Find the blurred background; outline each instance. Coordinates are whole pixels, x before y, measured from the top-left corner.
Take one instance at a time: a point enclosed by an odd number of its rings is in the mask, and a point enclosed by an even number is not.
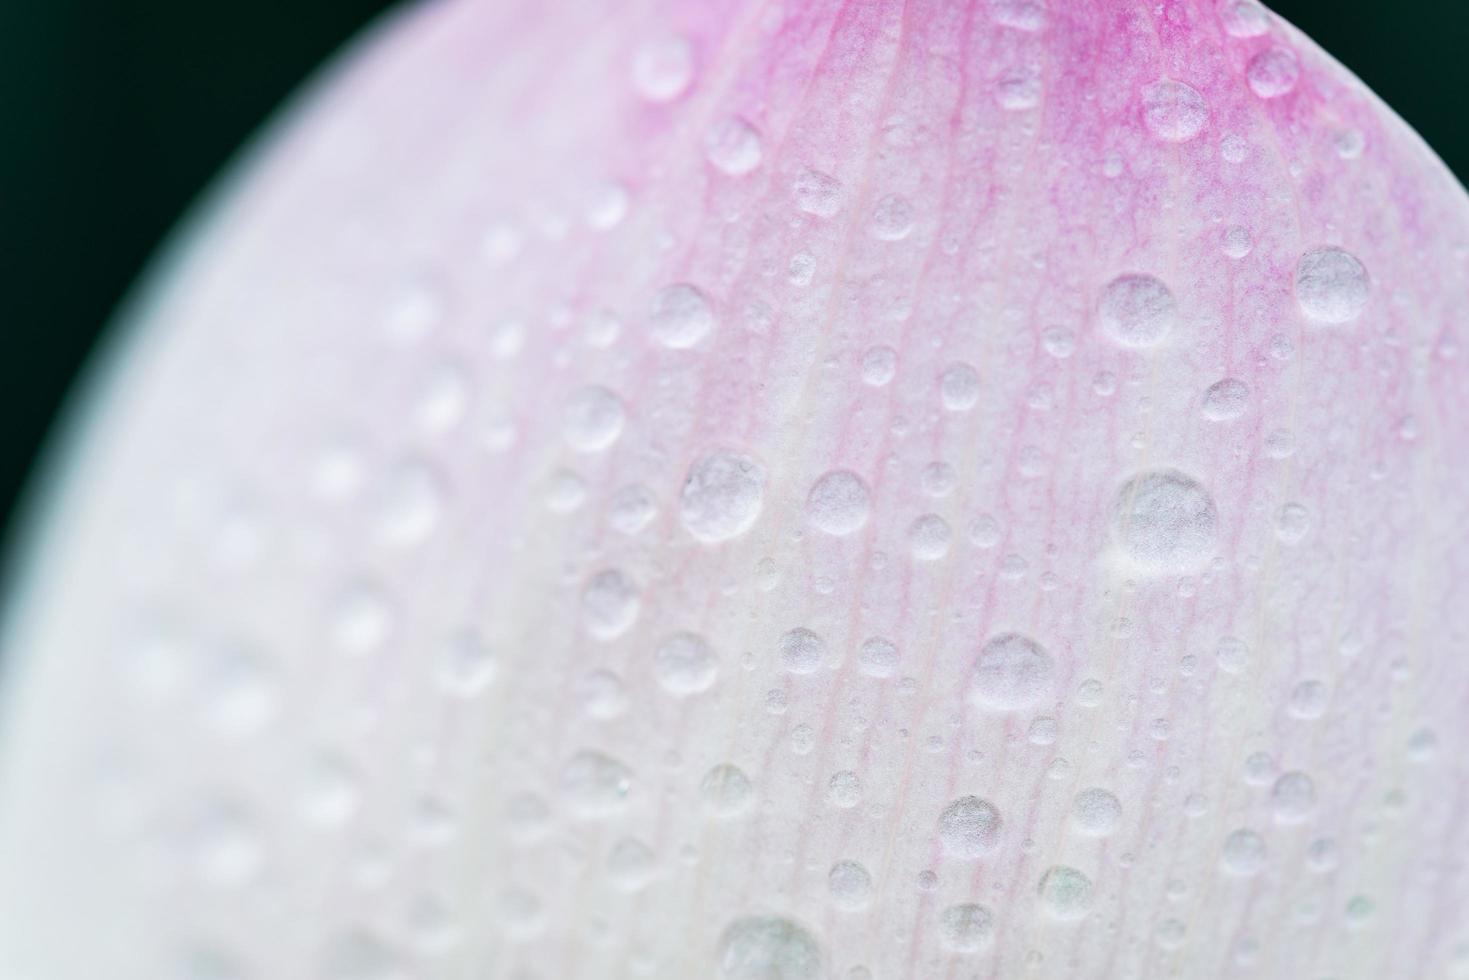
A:
[[[0,0],[0,337],[0,529],[9,529],[18,493],[64,398],[110,313],[169,229],[234,152],[287,96],[344,42],[391,3],[382,0],[254,0],[245,4],[185,0]],[[1271,5],[1338,57],[1414,126],[1464,181],[1469,172],[1469,129],[1461,121],[1469,87],[1469,3],[1457,0],[1279,0]]]

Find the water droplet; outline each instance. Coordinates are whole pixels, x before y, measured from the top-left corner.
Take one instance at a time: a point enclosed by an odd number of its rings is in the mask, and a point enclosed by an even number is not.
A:
[[[1226,256],[1237,259],[1247,256],[1253,248],[1253,241],[1249,231],[1241,226],[1235,225],[1225,229],[1221,242],[1221,249]]]
[[[1090,879],[1077,869],[1067,866],[1057,865],[1049,868],[1041,877],[1038,889],[1043,908],[1053,918],[1072,921],[1085,918],[1090,912],[1093,902],[1093,885]]]
[[[864,641],[858,652],[857,665],[862,674],[876,678],[888,678],[895,675],[899,666],[900,656],[898,648],[887,638],[874,636]]]
[[[778,642],[778,652],[780,665],[785,671],[795,674],[812,674],[820,668],[825,656],[825,641],[816,632],[804,627],[798,627],[788,631],[781,636]]]
[[[689,469],[682,491],[680,506],[681,521],[688,532],[701,542],[714,543],[737,537],[753,526],[761,511],[766,477],[764,468],[750,457],[733,451],[720,450],[694,460]]]
[[[750,780],[742,770],[731,764],[719,764],[710,769],[701,780],[699,790],[704,805],[710,814],[721,819],[728,819],[740,816],[749,810],[754,802],[754,791]]]
[[[569,470],[562,469],[557,471],[550,476],[545,489],[545,501],[548,509],[555,513],[562,514],[570,513],[581,507],[585,502],[588,490],[585,481],[577,474]]]
[[[1267,854],[1265,840],[1257,833],[1248,829],[1238,829],[1225,838],[1221,855],[1221,866],[1229,874],[1242,877],[1256,876],[1265,866]]]
[[[959,859],[970,860],[983,856],[995,850],[998,845],[1002,823],[999,812],[991,803],[974,796],[966,796],[953,801],[941,814],[939,820],[940,843],[947,854]]]
[[[990,910],[978,904],[966,903],[948,906],[940,913],[940,941],[944,947],[955,952],[968,953],[981,951],[993,942],[995,930],[994,917]]]
[[[729,176],[736,177],[746,175],[757,169],[762,161],[762,147],[760,135],[750,123],[738,116],[728,116],[713,124],[706,133],[704,143],[706,157],[714,167]]]
[[[664,690],[676,696],[687,696],[707,690],[713,685],[718,673],[717,659],[707,640],[697,633],[682,631],[669,636],[659,646],[654,657],[654,670],[657,681]]]
[[[822,954],[819,944],[805,928],[788,919],[774,916],[747,916],[735,920],[726,928],[719,939],[717,951],[720,973],[728,980],[815,980],[822,975]]]
[[[1162,79],[1143,88],[1143,122],[1155,138],[1168,142],[1183,142],[1193,139],[1202,131],[1208,120],[1208,105],[1202,94],[1186,83],[1170,79]]]
[[[1225,636],[1220,641],[1216,650],[1216,658],[1219,669],[1227,673],[1239,673],[1247,666],[1249,658],[1249,646],[1239,639],[1231,636]]]
[[[1246,73],[1249,86],[1257,96],[1268,99],[1282,96],[1290,92],[1296,85],[1300,74],[1299,62],[1294,52],[1286,47],[1272,46],[1257,53],[1247,65]]]
[[[1146,472],[1132,478],[1121,488],[1115,504],[1114,530],[1124,552],[1138,567],[1151,572],[1182,572],[1196,569],[1206,563],[1214,551],[1218,517],[1212,498],[1197,480],[1177,470],[1161,469]]]
[[[792,193],[798,208],[802,211],[823,218],[833,217],[841,208],[843,189],[841,182],[829,175],[808,168],[797,176],[792,186]]]
[[[1022,111],[1034,108],[1040,103],[1043,92],[1040,74],[1032,68],[1017,68],[1000,75],[996,83],[995,96],[998,104],[1007,111]]]
[[[1227,33],[1238,38],[1256,37],[1268,32],[1268,14],[1255,0],[1223,0],[1219,8],[1221,21]]]
[[[863,786],[859,776],[853,771],[845,770],[833,774],[828,783],[827,798],[833,806],[845,809],[855,807],[862,797]]]
[[[631,536],[641,532],[657,515],[657,502],[651,491],[639,483],[624,486],[613,492],[608,502],[608,522],[610,527],[618,533]]]
[[[1235,378],[1225,378],[1211,385],[1205,392],[1201,408],[1201,413],[1205,419],[1215,422],[1224,422],[1236,419],[1243,415],[1247,409],[1251,392],[1247,384]]]
[[[614,444],[623,431],[626,410],[617,395],[605,387],[594,385],[581,388],[571,394],[565,403],[562,415],[562,435],[572,449],[582,452],[592,453],[605,450]]]
[[[949,553],[952,534],[949,524],[936,514],[925,514],[915,519],[908,529],[908,540],[910,553],[916,559],[924,561],[935,561],[943,558]]]
[[[360,795],[358,775],[348,762],[335,754],[324,754],[314,759],[308,768],[300,802],[300,814],[308,822],[321,827],[340,827],[356,812]]]
[[[627,631],[637,619],[641,602],[639,590],[633,581],[619,569],[605,569],[593,575],[585,585],[582,594],[582,612],[588,632],[597,639],[611,640]]]
[[[945,409],[954,412],[968,411],[976,405],[981,393],[981,385],[979,377],[974,368],[965,363],[956,363],[946,368],[940,376],[940,393],[942,403]]]
[[[628,767],[612,757],[593,750],[582,750],[573,755],[563,767],[560,776],[560,785],[569,808],[574,815],[585,818],[598,818],[610,816],[619,812],[624,808],[632,785],[633,773]]]
[[[865,907],[870,903],[872,888],[872,878],[867,869],[856,861],[844,860],[833,864],[828,875],[828,888],[834,904],[843,910],[857,910]]]
[[[264,850],[255,821],[241,806],[228,803],[211,804],[198,818],[190,832],[191,848],[195,865],[201,878],[210,884],[223,887],[236,887],[255,877],[264,861]]]
[[[208,725],[230,737],[245,737],[259,732],[267,726],[277,713],[278,701],[276,677],[271,662],[252,650],[229,644],[210,656],[204,668],[201,684],[200,698]]]
[[[365,583],[358,583],[348,587],[336,600],[331,614],[330,635],[332,643],[343,652],[353,655],[362,655],[381,645],[393,629],[395,618],[394,610],[386,595],[376,586]]]
[[[1292,771],[1283,774],[1275,781],[1271,794],[1271,808],[1277,823],[1292,824],[1303,822],[1311,815],[1315,805],[1315,790],[1313,781],[1305,772]]]
[[[1326,685],[1318,680],[1304,680],[1295,685],[1290,694],[1288,706],[1288,711],[1293,717],[1304,720],[1315,720],[1324,716],[1329,705],[1330,693]]]
[[[322,956],[319,976],[324,980],[404,980],[408,975],[402,958],[373,933],[355,929],[335,937],[327,946]]]
[[[409,459],[396,464],[386,475],[377,500],[376,530],[379,540],[392,547],[409,547],[425,540],[434,530],[439,522],[446,494],[443,480],[431,465],[420,459]]]
[[[1295,294],[1302,311],[1308,318],[1322,323],[1339,324],[1355,319],[1366,305],[1369,289],[1369,280],[1365,268],[1355,256],[1336,246],[1325,246],[1305,253],[1296,265]]]
[[[1169,918],[1161,921],[1156,928],[1154,934],[1154,940],[1160,948],[1167,950],[1175,950],[1181,948],[1185,943],[1187,932],[1187,927],[1181,920]]]
[[[1050,687],[1053,663],[1049,654],[1035,640],[1018,633],[1010,632],[997,635],[986,642],[975,659],[970,688],[971,698],[983,708],[998,711],[1011,711],[1031,706],[1041,699]]]
[[[687,349],[701,341],[715,327],[715,317],[708,298],[699,288],[687,283],[674,283],[659,290],[652,301],[648,333],[655,343],[670,349]]]
[[[1284,545],[1295,545],[1304,539],[1311,527],[1311,515],[1306,507],[1298,503],[1289,503],[1282,506],[1276,513],[1274,521],[1274,528],[1276,536]]]
[[[574,690],[583,710],[589,717],[604,720],[620,716],[627,708],[627,699],[624,683],[616,673],[603,669],[598,669],[586,673],[577,679]]]
[[[473,631],[465,630],[457,633],[447,641],[442,652],[437,674],[440,689],[450,695],[462,698],[472,698],[481,693],[495,678],[498,667],[498,659],[485,641]]]
[[[1124,274],[1113,279],[1103,289],[1098,308],[1099,324],[1105,335],[1120,346],[1136,349],[1148,348],[1160,344],[1173,329],[1176,319],[1176,301],[1170,289],[1161,280],[1147,274]]]
[[[1103,837],[1115,832],[1121,819],[1122,811],[1120,802],[1114,794],[1102,788],[1089,788],[1078,793],[1074,798],[1072,812],[1073,822],[1078,831],[1088,836]]]
[[[824,474],[816,481],[808,495],[805,509],[808,522],[817,529],[834,536],[844,536],[855,532],[866,524],[870,514],[871,504],[869,488],[862,478],[847,470],[833,470]]]
[[[651,880],[655,866],[655,857],[650,847],[636,838],[626,837],[618,840],[609,851],[606,865],[609,879],[614,886],[625,893],[639,890]]]
[[[914,209],[910,202],[900,195],[893,194],[881,198],[873,208],[870,231],[873,237],[883,241],[898,241],[904,239],[912,232],[915,222]]]
[[[645,42],[635,52],[632,67],[632,77],[635,90],[645,100],[655,103],[665,103],[676,99],[687,91],[693,80],[695,55],[693,45],[685,38],[677,36],[665,36]]]
[[[868,349],[863,355],[861,367],[861,375],[864,383],[873,387],[881,387],[887,385],[895,375],[897,363],[897,354],[891,347],[877,346]]]

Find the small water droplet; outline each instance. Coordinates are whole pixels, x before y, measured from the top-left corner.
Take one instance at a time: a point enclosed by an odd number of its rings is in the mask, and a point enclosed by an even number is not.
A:
[[[867,523],[871,508],[870,490],[864,480],[849,470],[832,470],[822,475],[814,484],[807,498],[805,510],[808,522],[817,529],[835,536],[844,536],[854,533]]]
[[[873,387],[881,387],[887,385],[895,375],[897,363],[897,354],[891,347],[877,346],[868,349],[863,355],[861,367],[861,375],[864,383]]]
[[[611,640],[626,632],[637,619],[641,603],[640,593],[635,583],[619,569],[605,569],[593,575],[587,582],[582,591],[582,611],[588,632],[599,640]]]
[[[714,123],[706,133],[704,143],[706,157],[714,167],[729,176],[735,177],[747,175],[757,169],[762,161],[762,145],[759,133],[749,122],[738,116],[728,116]]]
[[[1296,85],[1299,78],[1300,68],[1297,57],[1291,49],[1279,46],[1271,46],[1257,53],[1247,65],[1246,74],[1249,86],[1257,96],[1267,99],[1277,98],[1290,92]]]
[[[1140,568],[1152,572],[1179,572],[1192,570],[1206,563],[1214,551],[1218,519],[1212,497],[1197,480],[1177,470],[1162,469],[1146,472],[1132,478],[1120,489],[1114,509],[1114,531],[1125,554]]]
[[[965,796],[954,801],[940,814],[938,825],[941,846],[948,855],[965,860],[972,860],[992,852],[998,847],[1002,822],[999,812],[991,803],[974,796]]]
[[[990,910],[978,904],[964,903],[947,907],[940,914],[940,941],[945,948],[958,953],[969,953],[981,951],[993,942],[995,931],[994,916]]]
[[[664,287],[655,295],[650,311],[649,334],[655,343],[670,349],[686,349],[694,346],[712,331],[715,325],[715,317],[708,298],[699,288],[687,283],[675,283]]]
[[[834,773],[828,782],[827,799],[833,806],[844,809],[855,807],[862,797],[863,787],[859,776],[854,771],[845,770]]]
[[[1241,417],[1247,409],[1251,392],[1247,384],[1235,378],[1226,378],[1212,384],[1205,392],[1201,407],[1201,412],[1205,419],[1215,422],[1227,422]]]
[[[1073,822],[1078,831],[1088,836],[1103,837],[1115,832],[1122,816],[1121,803],[1114,794],[1102,788],[1089,788],[1078,793],[1074,798],[1072,812]]]
[[[754,802],[754,791],[752,783],[742,770],[731,764],[720,764],[711,768],[702,778],[699,788],[700,796],[707,811],[712,815],[721,819],[731,819],[742,815],[750,810]]]
[[[1305,253],[1296,265],[1295,294],[1303,313],[1314,321],[1331,324],[1345,323],[1359,316],[1367,301],[1369,282],[1366,270],[1355,256],[1336,246],[1325,246]]]
[[[981,393],[981,382],[975,369],[968,364],[956,363],[946,368],[940,376],[940,393],[943,406],[947,411],[960,412],[971,410],[977,403]]]
[[[789,919],[772,916],[746,916],[733,921],[720,936],[717,951],[720,975],[728,980],[815,980],[822,975],[822,951],[814,937],[803,927]]]
[[[829,218],[835,216],[842,206],[843,185],[834,177],[811,169],[807,169],[797,176],[792,186],[792,193],[797,206],[802,211],[821,218]]]
[[[1043,908],[1053,918],[1070,921],[1083,919],[1090,913],[1093,902],[1093,885],[1090,879],[1080,871],[1069,866],[1057,865],[1049,868],[1041,877],[1038,889]]]
[[[1010,632],[997,635],[986,642],[975,659],[970,685],[971,698],[981,707],[996,711],[1013,711],[1036,704],[1050,687],[1053,665],[1052,657],[1036,641],[1019,633]]]
[[[653,39],[642,44],[634,54],[632,69],[633,85],[639,96],[652,103],[666,103],[676,99],[687,91],[693,81],[695,54],[693,46],[688,39],[677,36],[666,36]]]
[[[573,755],[561,769],[560,784],[565,800],[574,815],[585,818],[600,818],[616,814],[624,808],[632,785],[633,773],[629,768],[614,758],[594,750],[582,750]]]
[[[766,476],[764,468],[749,456],[729,450],[720,450],[694,460],[690,467],[681,494],[680,517],[686,531],[704,543],[715,543],[737,537],[754,525],[762,509]]]
[[[578,389],[567,398],[562,413],[562,435],[571,449],[588,453],[600,452],[612,446],[621,434],[625,423],[625,410],[622,402],[615,393],[598,384]]]
[[[846,910],[857,910],[865,907],[870,903],[872,888],[872,877],[863,865],[854,861],[844,860],[833,864],[828,875],[828,887],[833,903],[839,908]]]
[[[1103,289],[1098,307],[1098,320],[1103,333],[1114,342],[1123,347],[1137,349],[1153,347],[1162,342],[1173,329],[1177,318],[1175,298],[1168,286],[1154,276],[1143,274],[1124,274],[1113,279]]]
[[[718,661],[707,640],[697,633],[682,631],[665,638],[655,652],[654,671],[658,683],[665,691],[676,696],[683,697],[706,691],[713,685],[718,673]]]
[[[1145,87],[1143,91],[1142,112],[1144,123],[1155,138],[1167,142],[1183,142],[1193,139],[1202,131],[1208,120],[1208,103],[1200,92],[1184,82],[1170,79],[1162,79]]]
[[[779,663],[785,671],[795,674],[812,674],[820,668],[824,660],[826,648],[825,641],[816,632],[804,627],[798,627],[785,632],[780,638],[778,644]]]

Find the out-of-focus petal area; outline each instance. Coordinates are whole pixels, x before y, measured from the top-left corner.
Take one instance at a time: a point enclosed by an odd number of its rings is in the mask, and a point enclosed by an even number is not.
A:
[[[1420,140],[1339,65],[1251,0],[487,1],[427,4],[384,24],[257,147],[164,259],[125,319],[45,483],[7,610],[0,778],[0,972],[17,980],[532,978],[1451,977],[1469,975],[1469,773],[1466,769],[1469,393],[1461,349],[1469,289],[1469,200]]]

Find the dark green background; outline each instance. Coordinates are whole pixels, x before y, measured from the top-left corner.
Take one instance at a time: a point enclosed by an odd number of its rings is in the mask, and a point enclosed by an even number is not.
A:
[[[17,490],[71,382],[107,317],[169,227],[239,145],[307,74],[388,3],[377,0],[0,0],[0,269],[0,524],[8,523]],[[1272,5],[1350,67],[1423,134],[1462,179],[1469,171],[1469,129],[1462,120],[1469,82],[1469,3],[1452,0],[1282,0]]]

